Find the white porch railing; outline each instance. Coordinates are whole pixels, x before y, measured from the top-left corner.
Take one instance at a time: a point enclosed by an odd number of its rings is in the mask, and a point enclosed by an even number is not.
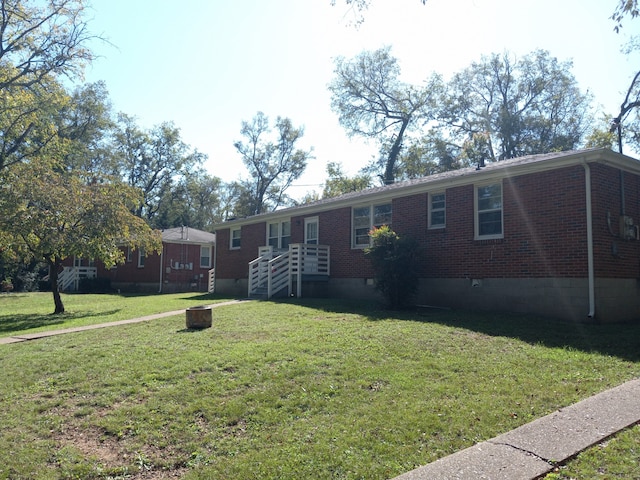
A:
[[[288,251],[282,252],[275,251],[269,246],[259,248],[259,257],[249,263],[248,290],[248,296],[264,295],[268,298],[286,289],[287,295],[291,295],[292,281],[295,275],[297,285],[296,292],[297,296],[301,298],[302,288],[302,280],[304,275],[316,275],[329,276],[329,247],[324,245],[302,244],[291,244]]]
[[[208,272],[208,293],[214,293],[215,291],[215,269],[210,269]]]
[[[79,283],[82,278],[97,278],[97,267],[64,267],[63,271],[58,274],[58,289],[61,291],[68,291],[66,290],[77,291],[79,288]]]

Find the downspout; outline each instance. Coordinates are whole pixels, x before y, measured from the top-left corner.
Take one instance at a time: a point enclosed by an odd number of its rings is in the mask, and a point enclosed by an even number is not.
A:
[[[161,248],[160,263],[160,267],[159,284],[159,288],[158,293],[162,293],[163,277],[163,261],[164,245],[163,243]]]
[[[213,261],[214,277],[213,279],[214,291],[213,293],[215,293],[215,286],[217,274],[216,268],[217,264],[217,231],[214,231],[215,238],[214,243],[212,247],[214,251]]]
[[[583,164],[585,171],[586,210],[587,230],[587,244],[588,266],[588,285],[589,309],[588,318],[595,318],[595,281],[594,264],[593,241],[592,199],[591,184],[591,170],[586,160]]]

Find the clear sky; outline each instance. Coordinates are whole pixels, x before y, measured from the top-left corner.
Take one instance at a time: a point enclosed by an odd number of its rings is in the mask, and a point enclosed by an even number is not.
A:
[[[180,128],[183,140],[209,157],[206,170],[228,182],[248,175],[233,144],[240,136],[241,122],[262,111],[272,119],[281,115],[306,128],[301,148],[314,147],[314,158],[290,194],[300,199],[309,190],[321,191],[328,161],[340,162],[348,174],[354,174],[376,154],[376,144],[347,138],[331,108],[327,85],[332,79],[336,56],[352,57],[362,51],[392,45],[392,54],[399,60],[404,81],[420,85],[433,71],[448,77],[486,55],[507,51],[520,56],[542,47],[561,61],[573,60],[573,72],[582,90],[592,92],[599,112],[616,114],[633,75],[640,69],[640,54],[629,58],[619,51],[630,35],[640,33],[640,20],[626,20],[621,33],[615,34],[610,16],[619,0],[428,0],[425,6],[418,0],[373,0],[360,28],[352,26],[353,16],[342,0],[332,7],[329,0],[91,0],[90,31],[108,39],[112,45],[96,42],[93,50],[101,56],[86,73],[86,81],[105,80],[115,112],[122,111],[137,118],[139,126],[147,128],[169,120]]]

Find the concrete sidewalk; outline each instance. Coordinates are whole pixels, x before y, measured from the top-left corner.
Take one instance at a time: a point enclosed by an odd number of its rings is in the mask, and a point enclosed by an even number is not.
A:
[[[589,447],[626,428],[640,423],[640,379],[635,379],[555,412],[509,432],[471,447],[399,476],[397,480],[532,480],[552,471],[556,464],[564,462]]]
[[[15,343],[58,335],[78,332],[103,328],[127,324],[138,323],[161,318],[183,314],[187,311],[185,309],[160,313],[132,319],[90,325],[65,329],[53,330],[24,334],[20,334],[9,337],[0,338],[0,345],[5,344]],[[221,306],[229,305],[239,303],[246,300],[235,300],[211,304],[205,306],[215,308]]]

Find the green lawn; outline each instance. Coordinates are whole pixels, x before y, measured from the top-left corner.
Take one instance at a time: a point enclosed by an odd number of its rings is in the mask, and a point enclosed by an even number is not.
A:
[[[110,295],[90,294],[61,294],[66,311],[65,315],[50,315],[54,308],[51,292],[0,294],[0,338],[21,333],[33,333],[42,331],[68,328],[140,317],[158,313],[179,310],[194,306],[214,303],[228,299],[202,293],[152,294]]]
[[[243,479],[386,479],[497,435],[591,395],[640,376],[640,326],[606,326],[559,323],[532,316],[514,316],[448,311],[385,312],[363,303],[313,300],[276,302],[250,302],[214,308],[212,329],[186,331],[184,314],[153,321],[0,346],[0,479],[122,479],[126,478]],[[100,308],[77,307],[97,319]],[[0,304],[0,328],[4,329],[4,304]],[[110,314],[109,300],[101,307]],[[134,300],[130,310],[140,313]]]

